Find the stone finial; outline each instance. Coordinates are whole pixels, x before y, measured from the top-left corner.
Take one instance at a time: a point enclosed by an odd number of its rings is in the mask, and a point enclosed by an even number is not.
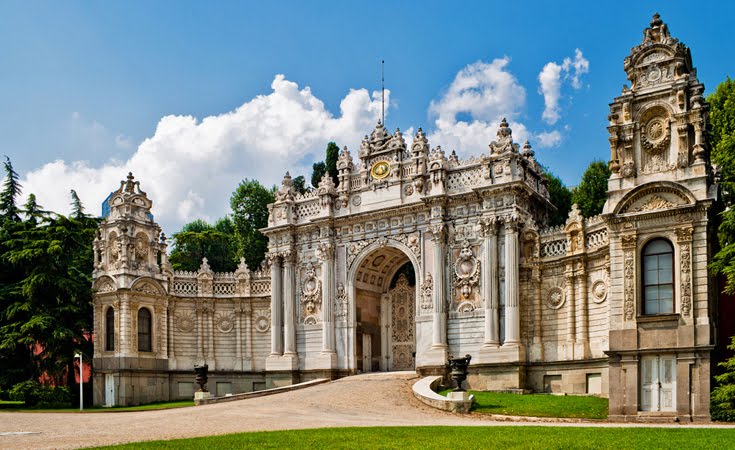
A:
[[[293,184],[294,184],[289,172],[287,171],[284,176],[281,187],[276,193],[276,200],[281,201],[294,200],[294,191]]]
[[[528,140],[527,140],[523,146],[522,156],[529,158],[534,156],[535,154]]]
[[[335,184],[331,176],[327,173],[323,175],[323,176],[318,185],[317,191],[319,195],[331,194],[335,194]]]
[[[208,259],[206,257],[202,257],[202,262],[199,269],[199,272],[211,272],[211,269],[208,263]]]
[[[671,44],[677,41],[671,38],[667,25],[661,20],[660,14],[655,12],[650,23],[650,27],[644,30],[644,38],[643,43],[656,43]]]
[[[353,161],[350,153],[347,147],[348,146],[344,146],[338,157],[337,164],[337,170],[352,170],[353,166]]]
[[[421,127],[419,127],[415,135],[411,148],[412,156],[416,157],[420,157],[426,155],[429,151],[429,147],[427,138]]]
[[[497,140],[490,143],[491,154],[500,154],[517,150],[518,145],[513,143],[512,134],[512,130],[504,117],[499,126],[497,134]]]

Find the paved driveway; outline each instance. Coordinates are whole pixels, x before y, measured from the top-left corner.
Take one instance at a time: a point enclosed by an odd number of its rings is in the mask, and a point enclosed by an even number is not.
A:
[[[195,407],[156,411],[85,413],[0,413],[0,448],[74,448],[149,440],[170,439],[252,431],[333,427],[369,426],[468,425],[564,425],[559,423],[546,423],[494,421],[487,418],[469,417],[435,410],[421,403],[412,396],[411,386],[418,379],[414,373],[395,372],[358,375],[295,391],[246,400]],[[15,434],[29,431],[34,434]],[[577,426],[593,424],[565,424]]]

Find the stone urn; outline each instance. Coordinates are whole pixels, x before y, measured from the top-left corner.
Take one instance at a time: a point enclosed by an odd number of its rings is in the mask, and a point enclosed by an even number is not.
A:
[[[195,365],[194,369],[196,376],[195,381],[200,387],[197,392],[208,392],[206,386],[208,379],[208,365],[204,364],[203,366],[199,366]]]
[[[461,384],[467,379],[467,369],[471,360],[471,356],[468,354],[463,357],[455,358],[450,356],[448,360],[448,364],[450,371],[450,376],[457,385],[453,392],[465,392]]]

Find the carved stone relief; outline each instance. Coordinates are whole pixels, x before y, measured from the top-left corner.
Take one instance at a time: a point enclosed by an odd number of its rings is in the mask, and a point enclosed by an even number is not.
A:
[[[192,332],[195,327],[195,320],[192,312],[187,311],[183,311],[176,314],[174,322],[177,329],[182,332],[187,333]]]
[[[454,274],[454,285],[458,295],[456,300],[465,312],[471,311],[480,306],[472,296],[473,292],[479,285],[480,263],[474,255],[471,248],[469,240],[465,240],[459,253],[459,257],[453,262]]]
[[[218,330],[223,333],[227,333],[231,332],[234,328],[235,318],[231,313],[220,313],[215,316],[215,322]]]
[[[345,287],[343,283],[339,282],[337,285],[337,290],[335,298],[335,307],[334,312],[336,321],[348,321],[348,301],[346,292]]]
[[[271,324],[271,314],[270,309],[260,309],[254,311],[254,327],[257,332],[262,333],[266,333],[270,330]]]
[[[305,269],[304,276],[301,283],[301,300],[302,310],[301,315],[304,319],[304,323],[311,324],[316,323],[316,317],[320,310],[322,298],[322,290],[321,281],[317,278],[315,269],[311,263],[308,263]]]
[[[566,298],[565,293],[563,289],[559,287],[552,287],[547,291],[546,300],[546,305],[551,309],[560,309],[564,305]]]

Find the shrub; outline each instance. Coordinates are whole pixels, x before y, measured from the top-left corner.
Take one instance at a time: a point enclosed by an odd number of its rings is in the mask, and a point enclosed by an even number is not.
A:
[[[733,422],[731,421],[735,421],[735,355],[718,365],[724,369],[723,373],[714,377],[719,386],[712,390],[711,395],[710,411],[712,420]],[[730,350],[735,350],[735,335],[731,339],[731,344],[726,347]]]
[[[24,402],[26,406],[36,406],[49,407],[70,406],[72,397],[69,388],[65,387],[44,386],[35,380],[27,380],[13,386],[10,390],[9,395],[12,400]]]

